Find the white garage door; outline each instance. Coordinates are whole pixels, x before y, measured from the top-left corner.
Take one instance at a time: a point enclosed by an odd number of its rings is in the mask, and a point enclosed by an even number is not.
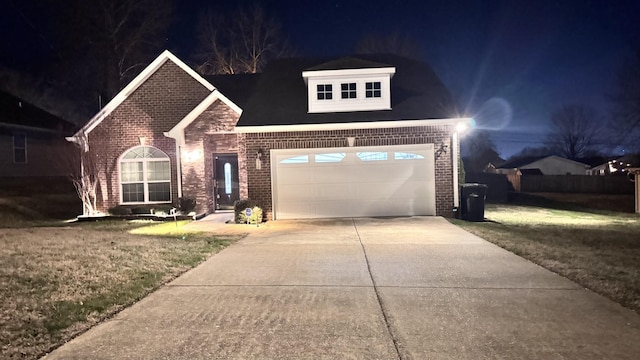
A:
[[[275,219],[286,219],[342,217],[389,216],[435,215],[435,181],[433,144],[395,146],[281,150],[271,150],[272,168],[272,184]]]

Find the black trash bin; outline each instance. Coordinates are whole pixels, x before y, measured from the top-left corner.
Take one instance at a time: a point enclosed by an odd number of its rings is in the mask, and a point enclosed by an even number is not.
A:
[[[484,212],[487,189],[487,184],[469,183],[460,185],[460,215],[463,220],[479,222],[484,220]]]

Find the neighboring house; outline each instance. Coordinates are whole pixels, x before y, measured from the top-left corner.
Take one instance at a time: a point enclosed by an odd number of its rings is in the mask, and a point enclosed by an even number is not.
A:
[[[519,172],[523,175],[586,175],[589,165],[579,162],[560,157],[555,155],[541,157],[528,157],[505,162],[496,169],[497,173],[510,174],[515,174]]]
[[[637,154],[628,154],[623,156],[610,159],[609,161],[594,166],[586,172],[589,175],[598,175],[602,176],[607,175],[625,175],[629,173],[628,169],[640,166],[640,156]]]
[[[230,207],[240,198],[249,198],[261,204],[268,219],[370,216],[434,215],[451,216],[457,203],[457,162],[459,146],[455,129],[457,124],[470,120],[455,118],[455,107],[446,88],[426,64],[400,57],[367,55],[333,60],[321,59],[295,59],[273,60],[261,75],[201,76],[166,50],[69,140],[79,144],[94,157],[99,170],[98,209],[104,212],[113,207],[174,202],[179,197],[195,198],[199,215]]]
[[[0,91],[0,177],[29,177],[62,176],[67,175],[69,169],[65,168],[63,158],[66,151],[73,150],[68,143],[64,141],[64,137],[73,134],[75,129],[74,125],[6,92]]]

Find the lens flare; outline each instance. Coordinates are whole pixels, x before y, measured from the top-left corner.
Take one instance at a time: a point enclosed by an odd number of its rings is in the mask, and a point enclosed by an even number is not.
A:
[[[501,130],[508,126],[512,119],[513,111],[511,106],[505,99],[494,97],[485,102],[474,117],[475,121],[477,121],[477,128],[488,130]]]

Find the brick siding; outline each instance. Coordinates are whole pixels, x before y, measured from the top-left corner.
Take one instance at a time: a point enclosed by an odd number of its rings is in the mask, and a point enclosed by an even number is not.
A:
[[[452,142],[451,137],[455,127],[448,125],[429,126],[398,128],[321,131],[282,132],[264,133],[250,133],[245,135],[243,153],[248,165],[248,178],[249,198],[259,202],[263,207],[267,219],[273,219],[271,179],[270,149],[290,149],[347,147],[347,137],[356,137],[355,146],[385,146],[419,144],[434,144],[436,201],[436,214],[442,216],[449,217],[453,216],[453,169],[451,151]],[[256,169],[254,165],[259,150],[263,152],[261,169]],[[437,154],[441,144],[446,146],[446,153]]]
[[[215,176],[214,161],[215,154],[238,154],[238,134],[220,133],[233,131],[240,116],[235,111],[219,100],[217,100],[185,129],[185,139],[186,143],[183,149],[187,151],[199,151],[203,155],[201,159],[189,162],[183,160],[183,193],[185,197],[195,198],[197,203],[196,212],[201,213],[213,213],[216,208],[216,201],[214,193],[213,180]],[[248,197],[247,186],[247,168],[243,158],[238,155],[238,160],[240,191],[240,198]]]
[[[120,201],[120,192],[118,174],[118,158],[130,148],[140,145],[140,137],[146,137],[146,144],[160,149],[169,156],[171,164],[171,184],[172,200],[177,200],[176,149],[175,140],[165,137],[163,133],[169,130],[181,120],[211,92],[172,62],[167,61],[89,134],[89,147],[99,169],[98,200],[98,210],[105,212],[111,207],[118,205]]]

